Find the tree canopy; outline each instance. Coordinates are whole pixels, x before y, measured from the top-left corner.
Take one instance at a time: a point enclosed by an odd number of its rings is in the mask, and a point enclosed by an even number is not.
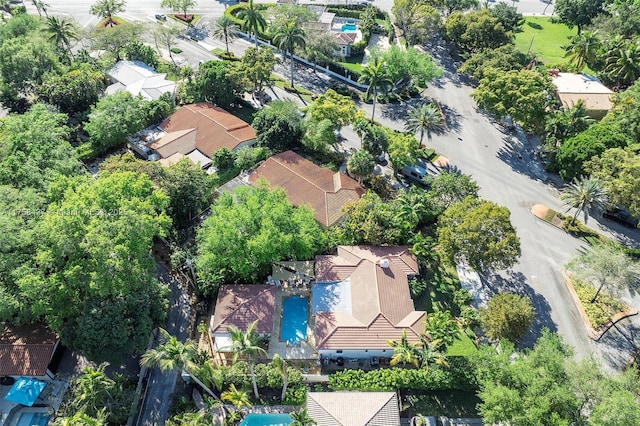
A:
[[[418,86],[422,87],[426,87],[428,83],[441,75],[442,71],[435,63],[430,55],[422,53],[413,47],[403,48],[394,43],[389,49],[382,51],[375,49],[371,56],[373,60],[380,58],[386,65],[386,71],[389,78],[395,83],[403,81],[408,82],[412,82]]]
[[[467,13],[455,12],[448,16],[445,25],[445,35],[447,39],[451,41],[464,53],[468,54],[477,52],[487,49],[494,49],[511,42],[513,38],[513,34],[506,29],[498,18],[492,15],[490,11],[486,9]]]
[[[472,197],[468,197],[461,201],[453,204],[446,209],[439,219],[437,231],[439,242],[447,255],[452,259],[460,261],[465,261],[478,272],[483,273],[490,269],[502,269],[511,267],[517,262],[520,255],[520,241],[510,220],[510,213],[508,209],[497,205],[489,201],[481,200]]]
[[[274,151],[279,152],[294,148],[300,144],[303,134],[301,113],[293,101],[287,101],[275,100],[256,113],[252,125],[256,132],[256,137],[258,145],[270,148]]]
[[[358,114],[358,110],[355,104],[349,97],[336,93],[333,89],[329,89],[324,93],[317,97],[312,103],[307,106],[305,111],[310,120],[318,122],[327,119],[332,122],[336,129],[338,129],[351,123],[355,120]]]
[[[472,96],[480,108],[484,109],[500,118],[509,116],[519,123],[526,131],[539,132],[544,128],[544,120],[547,110],[553,103],[553,94],[555,90],[549,78],[539,71],[522,69],[503,72],[488,72],[481,81],[477,89],[473,92]]]
[[[38,226],[39,235],[37,253],[32,263],[21,267],[18,284],[34,315],[43,317],[53,330],[57,331],[66,345],[82,351],[92,360],[118,360],[123,355],[142,350],[146,345],[151,331],[165,315],[164,290],[155,277],[155,266],[150,253],[154,236],[165,235],[171,220],[163,213],[168,200],[165,194],[155,189],[150,179],[144,175],[131,172],[120,172],[93,180],[82,178],[62,178],[57,184],[56,198],[43,215]]]
[[[481,308],[480,313],[480,321],[485,332],[488,337],[493,340],[497,340],[506,339],[513,343],[518,343],[523,336],[528,332],[535,316],[535,312],[529,298],[525,296],[520,296],[513,293],[504,292],[498,294],[490,299],[486,308]]]
[[[200,291],[205,294],[214,293],[221,282],[256,282],[265,278],[269,272],[273,261],[288,260],[309,260],[326,246],[325,235],[309,207],[294,207],[286,199],[286,194],[282,188],[270,189],[262,187],[238,187],[231,193],[223,193],[214,203],[211,209],[211,214],[203,223],[197,234],[198,253],[197,266],[200,284]]]

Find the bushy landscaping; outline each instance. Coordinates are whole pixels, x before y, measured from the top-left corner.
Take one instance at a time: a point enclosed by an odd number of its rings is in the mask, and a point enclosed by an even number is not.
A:
[[[329,380],[330,388],[337,390],[382,391],[394,391],[402,389],[427,390],[474,390],[477,386],[474,368],[469,360],[463,357],[450,357],[449,362],[449,367],[439,366],[434,366],[424,369],[386,368],[368,371],[358,370],[347,370],[331,374]]]
[[[615,299],[605,292],[601,292],[596,300],[591,302],[597,290],[594,286],[579,279],[572,279],[572,283],[578,297],[593,328],[597,331],[610,320],[612,316],[624,311],[625,307],[622,303]]]

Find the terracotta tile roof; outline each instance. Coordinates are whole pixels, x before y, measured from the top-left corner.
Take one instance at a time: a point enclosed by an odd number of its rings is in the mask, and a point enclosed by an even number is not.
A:
[[[351,33],[352,32],[336,32],[332,34],[334,34],[338,45],[350,45],[354,43],[357,35],[355,32]]]
[[[5,326],[0,338],[0,376],[5,375],[17,376],[21,375],[28,376],[44,376],[55,349],[58,338],[56,334],[42,323],[35,325],[11,326]]]
[[[273,319],[275,304],[276,287],[272,285],[222,285],[219,290],[214,313],[214,318],[211,333],[226,333],[229,325],[235,326],[242,330],[246,329],[248,325],[258,319],[256,331],[260,334],[270,334],[273,327]]]
[[[342,216],[342,206],[347,202],[359,200],[365,191],[356,181],[341,173],[335,173],[328,169],[322,168],[307,160],[292,151],[286,151],[269,158],[249,176],[250,183],[255,183],[261,178],[265,179],[271,186],[279,186],[285,189],[289,201],[295,206],[308,205],[313,209],[316,219],[324,226],[330,226]]]
[[[404,247],[339,246],[337,256],[317,256],[316,261],[316,282],[334,282],[348,279],[351,293],[351,314],[332,312],[316,313],[316,340],[318,349],[330,349],[387,348],[387,339],[397,340],[404,329],[411,341],[418,342],[423,326],[424,312],[416,311],[408,288],[408,276],[418,274],[418,265],[414,256]],[[388,262],[388,267],[381,266],[382,259]]]
[[[219,107],[206,103],[200,103],[183,106],[159,125],[167,133],[196,128],[197,132],[195,140],[195,147],[207,156],[211,156],[216,151],[224,147],[234,151],[240,145],[252,143],[256,138],[255,130],[245,122]],[[181,152],[185,155],[189,152]]]
[[[316,421],[318,426],[400,426],[400,408],[396,392],[308,392],[306,406],[311,418]]]

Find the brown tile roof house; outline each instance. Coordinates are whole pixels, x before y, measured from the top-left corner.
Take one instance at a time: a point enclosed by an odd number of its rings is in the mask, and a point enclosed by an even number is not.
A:
[[[316,311],[315,322],[315,337],[318,350],[369,349],[388,349],[387,339],[398,340],[404,330],[410,342],[419,342],[419,335],[424,331],[425,311],[416,311],[408,288],[408,277],[419,273],[417,261],[406,247],[339,246],[337,255],[327,255],[317,256],[315,265],[316,283],[346,281],[350,287],[350,305],[344,311]]]
[[[258,285],[243,284],[239,285],[224,285],[220,286],[215,307],[215,312],[211,319],[209,333],[221,342],[225,339],[222,337],[228,333],[227,327],[231,325],[235,326],[242,330],[246,329],[248,325],[257,320],[256,332],[262,335],[271,334],[273,326],[273,319],[275,307],[276,287],[272,285]],[[221,348],[229,345],[222,343],[215,345]]]
[[[317,426],[400,426],[400,410],[398,398],[396,392],[308,392],[307,397],[306,407],[310,416],[317,422]]]
[[[254,183],[263,178],[272,186],[279,186],[285,189],[289,201],[296,206],[304,204],[311,206],[314,211],[316,220],[326,227],[330,226],[343,216],[342,207],[348,202],[359,200],[365,191],[356,181],[340,172],[335,173],[328,169],[322,168],[307,160],[292,151],[286,151],[269,158],[249,176],[249,182]]]
[[[42,324],[37,325],[5,326],[0,337],[0,376],[45,376],[50,362],[58,342],[58,336],[46,326]]]
[[[555,85],[558,97],[565,107],[570,108],[582,100],[589,115],[596,119],[601,119],[613,107],[613,103],[612,99],[614,92],[602,84],[596,77],[582,74],[556,72],[549,69],[553,85]]]
[[[206,103],[200,103],[183,106],[159,125],[167,134],[149,145],[163,158],[167,158],[176,153],[186,155],[196,149],[206,156],[210,158],[214,152],[222,148],[233,150],[240,147],[253,144],[256,137],[255,131],[250,125],[219,107]]]

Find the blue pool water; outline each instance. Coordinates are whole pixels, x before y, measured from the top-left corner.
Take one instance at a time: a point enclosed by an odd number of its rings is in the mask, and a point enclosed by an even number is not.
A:
[[[49,416],[47,413],[41,412],[22,412],[16,425],[17,426],[45,426],[48,424]]]
[[[354,24],[343,24],[341,28],[341,32],[356,32],[357,30],[357,26]]]
[[[281,326],[280,340],[286,341],[290,344],[294,345],[301,341],[306,340],[307,336],[308,306],[308,299],[298,296],[283,298],[283,308]]]
[[[293,420],[289,414],[263,414],[253,413],[247,415],[240,424],[239,426],[286,426],[292,423]]]

